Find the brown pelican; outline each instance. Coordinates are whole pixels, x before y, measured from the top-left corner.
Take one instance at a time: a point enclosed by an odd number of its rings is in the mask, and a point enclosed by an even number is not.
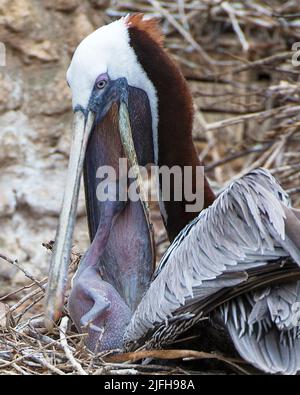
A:
[[[154,20],[147,20],[141,15],[132,15],[101,28],[85,39],[77,48],[68,71],[67,78],[72,91],[75,116],[74,136],[65,195],[51,268],[46,303],[46,315],[49,325],[59,318],[64,301],[64,290],[71,245],[81,172],[84,167],[87,210],[92,244],[82,260],[75,278],[69,302],[70,314],[79,331],[88,330],[87,346],[93,350],[125,347],[129,349],[161,347],[167,345],[202,319],[204,315],[209,315],[212,325],[216,323],[226,329],[236,349],[244,359],[265,372],[295,374],[300,368],[299,312],[300,298],[299,268],[300,262],[300,213],[291,208],[288,197],[267,170],[260,169],[236,181],[216,199],[206,179],[203,185],[204,199],[203,210],[200,214],[186,211],[187,201],[174,199],[175,186],[171,183],[171,200],[166,202],[160,192],[160,208],[170,238],[173,242],[151,280],[153,268],[153,244],[146,206],[142,200],[124,203],[119,197],[136,179],[138,188],[143,189],[137,166],[133,179],[126,178],[125,185],[121,176],[109,187],[108,200],[100,203],[97,198],[96,177],[98,168],[105,165],[116,167],[117,159],[125,155],[131,165],[154,163],[159,166],[189,166],[193,169],[192,186],[196,187],[196,171],[200,164],[192,140],[193,107],[190,91],[180,71],[163,47],[161,34]],[[159,189],[164,188],[159,178]]]

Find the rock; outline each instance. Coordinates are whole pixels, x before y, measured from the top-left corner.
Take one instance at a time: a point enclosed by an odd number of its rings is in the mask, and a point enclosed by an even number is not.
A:
[[[75,47],[77,47],[80,42],[88,35],[92,33],[95,29],[86,14],[82,13],[83,12],[78,12],[75,18],[74,25],[74,38],[76,39],[75,43]]]
[[[29,76],[26,82],[26,87],[25,102],[26,112],[32,116],[41,114],[51,116],[61,114],[71,110],[71,93],[66,81],[66,69],[57,69],[40,67],[34,74]],[[53,123],[54,119],[50,122]]]
[[[69,156],[72,133],[73,121],[73,112],[69,107],[68,112],[55,115],[55,122],[52,115],[48,116],[42,114],[34,116],[30,115],[31,119],[31,124],[34,130],[37,130],[38,136],[35,141],[36,143],[36,149],[38,153],[42,154],[43,163],[48,167],[54,166],[53,164],[65,166],[67,159]],[[30,113],[31,114],[36,111],[36,109],[32,109]]]
[[[8,218],[1,218],[0,248],[1,253],[12,259],[21,258],[23,259],[25,257],[22,254],[16,255],[17,250],[19,252],[17,243],[16,242],[16,230],[14,227],[13,222],[11,218],[7,217]],[[0,260],[0,293],[2,296],[4,292],[3,290],[5,282],[11,282],[17,274],[17,270],[15,267],[3,260]]]
[[[51,253],[41,245],[55,238],[58,219],[55,217],[32,218],[29,214],[23,213],[17,213],[12,220],[8,220],[1,221],[0,250],[13,259],[17,258],[22,267],[37,278],[41,278],[48,274]],[[85,251],[89,244],[87,226],[85,218],[81,218],[77,222],[75,229],[74,242],[77,251]],[[1,285],[1,279],[11,280],[14,283],[23,283],[27,281],[23,274],[10,265],[1,262],[0,267],[0,287]]]
[[[29,39],[21,42],[19,48],[23,55],[22,60],[26,63],[32,63],[32,61],[37,60],[44,62],[55,62],[59,60],[59,54],[57,49],[55,45],[51,41],[47,40],[36,42],[33,40]]]
[[[71,0],[0,0],[0,41],[5,42],[7,55],[6,67],[0,67],[0,229],[0,251],[13,259],[17,258],[22,267],[40,279],[48,274],[50,254],[41,244],[55,238],[63,193],[70,149],[72,124],[71,93],[66,83],[65,75],[74,49],[83,38],[105,22],[103,12],[94,9],[104,6],[106,2]],[[83,190],[82,186],[78,210],[78,216],[74,236],[74,243],[78,251],[84,251],[89,243]],[[28,279],[13,266],[1,261],[0,266],[0,294],[9,293],[12,289],[12,284],[28,282]]]
[[[73,11],[77,8],[79,4],[79,0],[48,0],[46,4],[46,7],[50,9],[54,9],[58,11],[68,12],[72,12]]]
[[[0,71],[0,84],[1,88],[0,93],[0,112],[7,111],[15,110],[19,108],[22,104],[23,98],[23,84],[19,74],[21,73],[14,72],[14,75],[10,75],[6,68],[2,70],[4,71]]]
[[[0,218],[12,216],[11,215],[15,212],[16,208],[16,200],[15,191],[7,186],[8,185],[9,185],[8,181],[9,181],[7,176],[6,180],[2,178],[0,185],[1,194],[0,195]]]
[[[25,114],[19,111],[15,112],[14,111],[6,113],[0,117],[1,132],[0,135],[0,149],[1,167],[6,166],[6,167],[18,164],[24,164],[24,162],[32,163],[35,155],[34,152],[34,147],[32,141],[35,138],[36,134],[31,128],[29,124],[28,119]]]
[[[58,218],[60,213],[64,190],[67,172],[67,168],[59,169],[40,170],[25,168],[21,177],[16,183],[15,191],[17,204],[22,207],[26,207],[31,216],[37,218],[50,217],[54,217]],[[83,193],[81,193],[78,206],[78,217],[85,215],[85,206]]]
[[[24,32],[30,30],[35,17],[34,9],[30,0],[0,0],[0,25],[2,24],[9,29],[15,32]]]
[[[6,45],[2,42],[0,42],[0,67],[5,67],[7,63],[6,52]]]
[[[105,9],[110,6],[111,2],[111,0],[89,0],[91,4],[94,8],[101,9]]]

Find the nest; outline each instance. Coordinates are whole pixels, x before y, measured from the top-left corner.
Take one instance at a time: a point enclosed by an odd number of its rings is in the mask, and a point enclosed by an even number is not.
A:
[[[168,50],[180,65],[193,93],[195,105],[195,116],[194,139],[200,158],[205,162],[207,174],[215,190],[222,190],[229,182],[260,166],[269,169],[291,196],[295,207],[300,207],[300,109],[299,60],[296,42],[300,41],[300,6],[298,1],[269,0],[265,1],[242,1],[201,0],[163,1],[150,0],[144,1],[118,2],[117,6],[106,10],[107,21],[134,12],[142,12],[161,19]],[[114,355],[110,353],[95,355],[88,352],[84,346],[83,336],[75,332],[66,313],[58,327],[51,334],[45,329],[42,316],[43,300],[47,278],[37,279],[24,270],[18,262],[0,254],[0,257],[21,270],[29,280],[29,284],[0,298],[0,373],[29,375],[52,374],[140,374],[152,373],[183,374],[193,370],[183,368],[179,361],[186,359],[202,360],[214,359],[236,372],[246,374],[250,372],[241,362],[219,355],[186,350],[168,350],[147,354]],[[156,230],[158,259],[167,247],[167,238],[159,220],[158,206],[152,204],[152,216]],[[169,361],[150,365],[141,365],[137,362],[146,357]],[[80,254],[73,252],[70,277],[80,261]],[[53,246],[46,244],[48,250]]]
[[[174,375],[199,372],[185,369],[183,364],[171,362],[181,360],[210,360],[224,364],[237,372],[247,374],[242,361],[227,358],[221,355],[189,350],[165,350],[145,351],[123,354],[121,350],[114,350],[97,354],[89,353],[84,344],[84,336],[76,333],[65,308],[60,324],[50,333],[46,330],[43,315],[43,302],[47,281],[47,277],[41,281],[37,280],[20,266],[18,262],[0,254],[0,258],[18,268],[32,283],[19,289],[0,299],[0,374],[43,375],[47,374],[56,375],[109,375],[163,374]],[[73,252],[69,272],[69,283],[80,262],[81,255]],[[155,359],[156,363],[144,365],[138,363],[146,358]],[[13,297],[17,301],[9,307],[4,301]],[[53,242],[43,244],[45,248],[52,250]],[[159,364],[159,360],[168,361],[168,364]]]

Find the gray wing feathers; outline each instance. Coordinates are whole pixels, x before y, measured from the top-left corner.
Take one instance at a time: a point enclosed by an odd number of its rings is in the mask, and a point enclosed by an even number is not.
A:
[[[285,214],[286,218],[285,224],[286,228],[286,237],[293,246],[293,250],[295,250],[293,258],[297,261],[298,265],[299,264],[300,254],[300,241],[299,222],[300,218],[297,217],[296,210],[293,210],[286,207],[284,207]]]
[[[228,323],[228,327],[231,337],[236,348],[240,355],[246,360],[259,369],[272,374],[278,374],[278,373],[290,375],[296,374],[300,367],[300,339],[293,339],[290,344],[286,344],[278,343],[278,334],[274,328],[270,331],[258,342],[255,335],[246,335],[241,338],[238,335],[236,331],[232,330],[232,323]]]
[[[288,197],[268,171],[258,169],[230,185],[218,198],[210,208],[201,212],[198,217],[181,232],[163,258],[149,289],[138,307],[128,328],[125,336],[128,341],[136,341],[155,325],[170,319],[177,309],[199,297],[206,298],[223,288],[242,283],[246,278],[244,270],[266,265],[271,261],[291,255],[300,266],[299,244],[297,244],[289,217],[289,201]],[[288,217],[287,229],[289,236],[286,235],[286,221]],[[239,279],[236,273],[242,273]],[[300,222],[295,226],[300,229]]]
[[[220,308],[221,314],[231,337],[237,350],[244,359],[248,361],[261,370],[270,373],[296,374],[300,369],[300,328],[299,324],[300,314],[300,281],[294,284],[272,287],[259,292],[253,292],[230,302]]]

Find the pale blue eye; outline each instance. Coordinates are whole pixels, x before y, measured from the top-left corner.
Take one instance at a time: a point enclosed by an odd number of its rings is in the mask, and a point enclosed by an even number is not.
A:
[[[97,89],[101,90],[102,89],[106,86],[107,82],[107,81],[103,79],[103,80],[98,81],[96,84]]]

